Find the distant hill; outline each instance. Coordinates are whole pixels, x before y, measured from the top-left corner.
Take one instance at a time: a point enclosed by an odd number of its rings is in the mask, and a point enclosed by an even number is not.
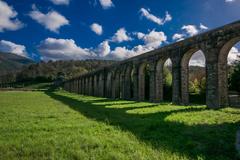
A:
[[[23,66],[25,66],[35,63],[33,60],[27,58],[14,54],[10,53],[6,53],[0,52],[0,76],[3,75],[5,75],[12,72],[16,72],[21,70]]]
[[[45,80],[50,81],[55,80],[59,73],[60,73],[64,75],[65,79],[70,79],[78,76],[85,73],[90,72],[104,66],[110,65],[116,62],[117,61],[103,60],[96,60],[93,59],[89,60],[74,60],[62,61],[64,60],[58,61],[54,61],[42,62],[34,64],[29,65],[28,67],[24,67],[22,71],[18,73],[17,77],[17,81],[27,81],[37,79]]]

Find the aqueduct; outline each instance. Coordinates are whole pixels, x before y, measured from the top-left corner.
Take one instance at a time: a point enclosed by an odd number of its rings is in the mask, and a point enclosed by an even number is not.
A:
[[[97,96],[118,99],[116,98],[131,100],[144,101],[148,93],[148,100],[154,102],[159,102],[163,101],[164,92],[163,89],[163,66],[167,59],[172,60],[172,102],[176,104],[189,104],[188,83],[188,65],[191,55],[200,49],[203,52],[206,60],[206,105],[210,108],[217,108],[229,105],[227,74],[227,57],[230,50],[236,43],[240,41],[240,21],[238,21],[224,26],[189,38],[175,43],[123,61],[118,62],[113,65],[104,67],[76,78],[69,80],[64,83],[64,89],[68,91],[80,94]],[[148,75],[149,79],[145,78],[146,71],[145,73],[146,66],[149,70]],[[148,87],[146,87],[146,79],[147,82]],[[145,89],[149,89],[147,93]]]

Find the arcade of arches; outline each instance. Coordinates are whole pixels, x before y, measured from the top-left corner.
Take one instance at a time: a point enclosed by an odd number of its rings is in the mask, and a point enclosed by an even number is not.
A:
[[[188,105],[190,101],[189,90],[189,68],[190,60],[194,53],[200,51],[205,59],[206,91],[206,105],[210,108],[218,108],[228,106],[230,102],[228,94],[227,58],[230,50],[236,43],[240,41],[240,21],[238,21],[213,30],[158,49],[129,59],[125,60],[113,65],[104,67],[95,71],[67,81],[64,84],[64,90],[81,94],[105,97],[116,99],[122,99],[142,101],[160,102],[167,99],[176,104]],[[167,71],[171,73],[171,77],[166,77],[165,71],[167,67]],[[167,86],[166,79],[170,79],[171,87]],[[171,65],[167,65],[170,61]]]

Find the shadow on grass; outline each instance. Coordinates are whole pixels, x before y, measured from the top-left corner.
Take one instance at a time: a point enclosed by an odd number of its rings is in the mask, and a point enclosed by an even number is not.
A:
[[[144,114],[130,114],[126,112],[130,110],[157,106],[153,104],[145,105],[136,107],[137,102],[130,101],[122,104],[130,104],[130,107],[117,108],[111,107],[109,109],[109,105],[121,105],[121,101],[115,101],[108,99],[91,99],[82,101],[76,98],[71,97],[71,95],[64,95],[54,92],[47,91],[46,94],[52,98],[63,103],[87,117],[98,121],[105,122],[111,125],[120,127],[123,130],[129,131],[135,135],[139,140],[148,144],[161,151],[161,149],[165,149],[187,156],[191,159],[198,159],[200,155],[206,159],[216,160],[225,159],[237,159],[237,153],[234,147],[235,135],[239,123],[228,123],[209,125],[205,124],[187,125],[183,123],[168,121],[166,117],[173,114],[180,113],[200,112],[207,109],[201,107],[189,108],[179,106],[179,109],[162,111],[161,112]],[[102,102],[107,102],[107,104],[101,103]]]

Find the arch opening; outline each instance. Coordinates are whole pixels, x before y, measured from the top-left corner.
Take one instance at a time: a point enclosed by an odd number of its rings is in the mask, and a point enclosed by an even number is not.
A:
[[[186,84],[183,81],[182,85],[187,85],[185,92],[184,90],[184,86],[182,86],[183,92],[182,93],[182,99],[184,104],[194,103],[199,104],[206,104],[206,59],[204,54],[202,50],[196,50],[198,49],[190,51],[184,55],[182,62],[182,74],[186,74],[181,76],[186,78]]]
[[[172,101],[172,88],[173,90],[172,85],[172,61],[169,57],[163,64],[163,100],[166,101]]]
[[[112,86],[113,84],[112,88],[112,92],[113,98],[120,98],[120,73],[117,71],[116,71],[113,77],[113,79]]]
[[[227,60],[228,62],[228,85],[229,95],[239,95],[240,93],[240,76],[238,76],[240,72],[240,41],[233,46],[229,52]]]
[[[124,90],[125,88],[124,98],[128,99],[132,99],[134,98],[134,94],[133,79],[133,69],[130,65],[129,67],[127,67],[124,78],[125,78],[124,81],[125,79],[124,87],[125,85]]]
[[[220,106],[229,106],[227,105],[234,106],[240,106],[240,58],[239,60],[240,52],[240,37],[237,37],[227,42],[223,47],[220,52],[218,65],[218,69],[219,83],[218,82],[219,88],[219,96]]]

